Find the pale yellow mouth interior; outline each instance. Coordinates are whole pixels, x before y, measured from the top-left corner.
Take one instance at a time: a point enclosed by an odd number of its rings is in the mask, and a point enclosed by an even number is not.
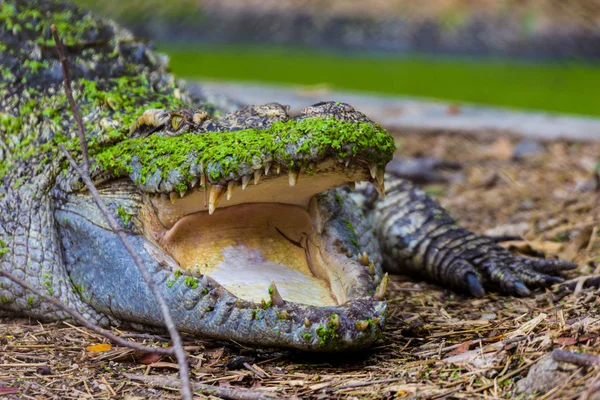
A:
[[[207,275],[233,294],[242,299],[259,303],[270,300],[269,287],[273,282],[283,300],[303,304],[321,306],[340,305],[355,297],[365,295],[363,288],[358,279],[364,269],[345,251],[336,250],[337,238],[328,237],[325,241],[322,232],[324,221],[331,217],[328,210],[321,217],[314,195],[348,182],[367,180],[369,171],[357,163],[345,167],[335,160],[327,160],[316,167],[310,176],[301,173],[292,183],[287,174],[272,174],[250,183],[243,191],[238,182],[209,210],[207,203],[215,193],[215,186],[195,189],[184,194],[172,196],[149,196],[143,224],[143,231],[178,263],[180,268],[192,275]],[[229,188],[226,183],[217,187]]]
[[[313,233],[313,224],[307,212],[297,205],[270,203],[252,203],[219,209],[211,216],[205,211],[188,215],[180,219],[160,240],[161,245],[179,264],[181,268],[194,274],[208,275],[235,295],[243,299],[258,302],[270,300],[268,289],[273,281],[283,299],[299,303],[322,306],[339,304],[338,297],[332,292],[328,281],[316,276],[308,250],[309,238]]]

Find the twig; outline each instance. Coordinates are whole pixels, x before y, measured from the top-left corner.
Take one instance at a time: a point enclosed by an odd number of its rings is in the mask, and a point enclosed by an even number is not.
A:
[[[51,304],[69,314],[81,324],[92,331],[99,334],[124,347],[127,347],[139,351],[164,355],[173,355],[173,348],[154,348],[147,346],[141,345],[135,342],[128,341],[96,325],[91,323],[75,310],[59,301],[59,300],[53,297],[46,295],[39,290],[28,285],[26,282],[6,271],[0,269],[0,275],[5,277],[35,294]]]
[[[268,395],[259,393],[245,389],[238,389],[215,386],[208,385],[200,383],[192,383],[194,391],[199,391],[205,394],[210,394],[218,396],[225,399],[238,400],[271,400],[276,398]],[[129,379],[139,381],[154,386],[167,386],[176,387],[180,385],[179,380],[175,378],[150,375],[144,375],[123,373]]]
[[[391,383],[399,381],[402,378],[391,378],[387,379],[383,379],[364,382],[359,382],[346,384],[334,387],[334,390],[338,390],[350,388],[355,388],[362,387],[379,384],[387,383]]]
[[[89,166],[88,147],[85,135],[84,126],[77,107],[73,98],[69,76],[67,61],[62,43],[59,38],[57,30],[54,24],[51,25],[51,30],[62,67],[63,78],[64,82],[65,92],[75,119],[77,124],[81,148],[82,148],[82,157],[83,159],[84,171],[89,172],[90,164]]]
[[[164,321],[173,343],[173,350],[178,362],[181,381],[181,392],[183,399],[192,400],[192,395],[186,354],[183,348],[181,338],[176,328],[165,300],[161,295],[144,265],[140,256],[134,251],[133,247],[104,203],[89,175],[89,164],[87,144],[83,124],[70,89],[66,58],[55,25],[51,26],[52,31],[63,69],[65,92],[78,126],[84,166],[82,171],[63,145],[58,145],[71,165],[79,175],[92,195],[95,202],[113,231],[117,235],[132,258],[137,268],[159,304]]]
[[[560,362],[564,362],[582,367],[600,366],[600,357],[592,354],[587,354],[577,353],[556,349],[552,351],[552,358],[556,361]]]

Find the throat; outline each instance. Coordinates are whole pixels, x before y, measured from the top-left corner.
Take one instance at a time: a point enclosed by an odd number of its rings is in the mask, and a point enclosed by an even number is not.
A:
[[[257,302],[269,299],[268,287],[274,282],[284,300],[305,304],[323,306],[340,304],[341,300],[332,290],[322,265],[315,265],[310,255],[316,234],[312,219],[304,208],[296,205],[272,203],[249,203],[218,209],[211,215],[204,211],[191,214],[180,219],[169,229],[160,234],[159,245],[177,261],[182,269],[194,274],[208,275],[239,298]]]

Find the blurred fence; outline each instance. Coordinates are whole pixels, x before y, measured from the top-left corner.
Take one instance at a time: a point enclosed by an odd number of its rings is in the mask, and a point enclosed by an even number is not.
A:
[[[428,53],[444,55],[501,56],[566,60],[573,59],[600,60],[600,0],[430,0],[417,2],[410,0],[176,0],[167,1],[157,0],[76,0],[77,3],[124,23],[137,34],[159,41],[197,41],[207,43],[243,43],[292,45],[378,52],[409,53]]]

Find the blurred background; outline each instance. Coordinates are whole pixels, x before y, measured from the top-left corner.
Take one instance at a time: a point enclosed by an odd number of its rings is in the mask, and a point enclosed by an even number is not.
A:
[[[178,76],[193,80],[267,83],[273,85],[293,85],[300,90],[324,93],[336,90],[439,99],[446,101],[594,116],[600,116],[600,0],[384,0],[103,0],[74,0],[78,4],[125,25],[138,35],[151,39],[159,50],[170,56],[172,69]]]

